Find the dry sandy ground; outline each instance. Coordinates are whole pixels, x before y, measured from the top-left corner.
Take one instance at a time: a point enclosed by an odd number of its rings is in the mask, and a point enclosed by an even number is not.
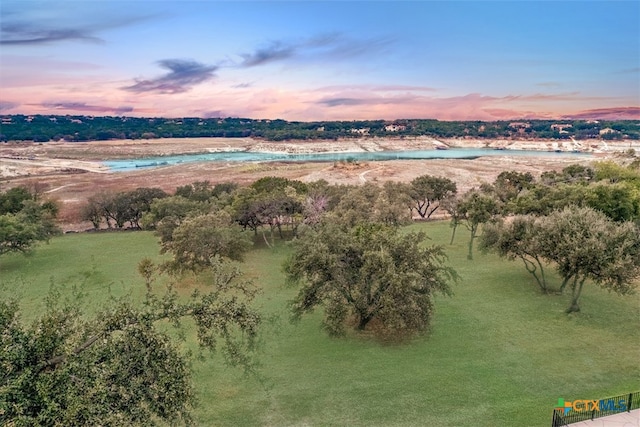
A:
[[[457,183],[461,192],[485,182],[492,182],[499,173],[505,170],[529,171],[536,176],[547,170],[558,170],[572,163],[586,163],[614,156],[630,148],[640,151],[640,141],[605,142],[601,141],[563,142],[552,141],[474,140],[438,140],[423,138],[359,139],[341,141],[287,142],[269,142],[247,138],[228,139],[219,138],[97,141],[84,143],[53,142],[47,143],[0,144],[0,187],[6,188],[18,185],[38,186],[48,196],[60,202],[62,221],[66,230],[82,230],[90,227],[78,219],[78,210],[90,196],[101,191],[122,191],[144,186],[161,188],[170,193],[178,186],[197,181],[208,180],[213,183],[232,181],[247,183],[264,176],[278,176],[305,181],[324,179],[331,183],[355,184],[367,181],[382,182],[389,180],[409,181],[420,175],[429,174],[448,177]],[[504,155],[467,160],[452,159],[404,160],[377,162],[362,162],[358,164],[310,163],[192,163],[126,172],[110,172],[99,162],[107,159],[144,157],[185,153],[198,153],[239,150],[298,153],[321,152],[347,152],[434,149],[439,145],[454,147],[478,147],[505,148]],[[591,158],[567,156],[562,158],[508,156],[511,149],[551,151],[557,150],[570,151],[578,149],[597,154]]]

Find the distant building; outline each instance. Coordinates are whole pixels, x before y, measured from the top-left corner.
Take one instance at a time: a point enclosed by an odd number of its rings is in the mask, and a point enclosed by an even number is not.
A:
[[[599,131],[599,135],[601,135],[617,133],[617,131],[611,128],[606,128]]]
[[[353,128],[349,130],[351,131],[349,132],[354,133],[362,135],[368,135],[369,133],[370,128],[359,128],[357,129]]]
[[[573,127],[572,124],[555,124],[551,125],[551,130],[553,130],[557,131],[561,134],[565,134],[569,133],[569,132],[565,130]]]
[[[405,125],[395,124],[389,124],[391,125],[386,125],[384,129],[388,132],[395,132],[407,130]]]
[[[515,129],[526,129],[531,127],[531,124],[526,122],[513,122],[509,124],[508,127]]]

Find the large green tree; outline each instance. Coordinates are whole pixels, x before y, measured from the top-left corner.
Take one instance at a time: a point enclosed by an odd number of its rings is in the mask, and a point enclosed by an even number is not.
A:
[[[483,224],[487,223],[495,218],[500,212],[500,205],[497,199],[493,195],[485,193],[476,189],[472,189],[446,207],[452,215],[453,234],[454,234],[458,224],[463,224],[470,232],[470,237],[468,245],[468,252],[467,259],[473,260],[473,245],[475,240],[478,235],[479,227]]]
[[[294,319],[321,306],[324,311],[323,327],[332,335],[343,335],[346,323],[353,322],[357,330],[363,330],[373,324],[378,332],[398,334],[410,334],[425,330],[429,325],[433,312],[434,293],[450,294],[449,282],[457,278],[455,271],[445,264],[446,257],[440,246],[422,246],[426,236],[422,233],[400,233],[397,228],[376,224],[361,224],[353,228],[342,228],[333,223],[328,223],[316,230],[309,230],[295,244],[295,252],[285,264],[286,280],[300,286],[299,291],[292,303]]]
[[[456,183],[445,177],[440,177],[428,175],[422,175],[412,180],[410,186],[409,193],[414,203],[414,208],[421,218],[429,219],[439,207],[442,200],[452,197],[457,193],[457,188]]]
[[[187,319],[195,325],[199,344],[204,349],[221,351],[230,364],[243,366],[248,370],[254,370],[253,354],[261,317],[250,305],[256,290],[251,285],[242,280],[237,269],[219,260],[212,265],[213,282],[208,292],[195,294],[188,300],[179,297],[171,287],[160,293],[148,291],[142,304],[136,304],[128,297],[115,300],[96,312],[85,312],[77,299],[62,299],[59,292],[54,290],[47,299],[46,307],[32,323],[21,320],[19,303],[7,295],[0,299],[0,424],[10,426],[143,426],[193,424],[190,412],[196,402],[190,374],[188,354],[181,349],[175,334],[169,334],[169,325],[177,325]]]
[[[524,264],[527,271],[533,275],[542,292],[548,292],[548,288],[544,268],[545,260],[540,238],[541,234],[540,225],[537,217],[522,215],[515,217],[508,221],[497,221],[484,226],[479,246],[484,250],[494,251],[499,255],[511,260],[520,259]]]
[[[10,252],[17,252],[28,254],[38,242],[47,241],[53,236],[61,232],[55,223],[58,209],[55,203],[48,201],[41,201],[25,187],[16,187],[0,194],[0,255]]]
[[[544,292],[549,289],[543,267],[550,265],[554,267],[563,280],[559,288],[562,293],[568,286],[571,290],[571,303],[566,312],[580,312],[579,302],[584,284],[589,282],[623,295],[633,292],[640,273],[640,228],[632,222],[615,222],[604,214],[591,208],[582,208],[573,206],[553,212],[545,217],[523,216],[516,216],[509,221],[490,224],[485,227],[482,239],[482,246],[510,259],[522,259],[526,268],[536,279]]]
[[[634,281],[640,276],[640,227],[630,222],[616,223],[602,213],[589,208],[570,208],[553,213],[541,219],[540,245],[544,257],[556,264],[556,269],[563,279],[562,290],[569,284],[572,291],[572,300],[567,312],[575,312],[580,311],[579,301],[585,281],[589,280],[602,287],[620,294],[627,294],[633,291],[635,285]]]
[[[187,271],[198,272],[210,266],[214,257],[222,257],[234,260],[242,260],[245,253],[253,243],[237,224],[233,223],[230,215],[223,211],[220,211],[189,218],[172,231],[170,240],[161,241],[162,253],[170,253],[174,257],[163,266],[169,271],[176,272],[183,272]]]

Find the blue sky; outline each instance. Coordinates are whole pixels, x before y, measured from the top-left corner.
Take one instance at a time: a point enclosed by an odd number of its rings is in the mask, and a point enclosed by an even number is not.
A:
[[[587,117],[640,118],[640,2],[634,1],[472,1],[353,1],[152,1],[57,1],[3,0],[0,10],[0,113],[224,117],[228,116],[296,120],[435,118],[443,120]]]

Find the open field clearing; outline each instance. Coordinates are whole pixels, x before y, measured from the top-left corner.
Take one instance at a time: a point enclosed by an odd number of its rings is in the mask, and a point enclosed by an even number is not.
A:
[[[258,245],[248,253],[241,268],[263,289],[258,302],[264,315],[277,317],[276,322],[264,324],[264,345],[260,357],[264,382],[243,375],[240,370],[226,367],[218,355],[193,362],[194,379],[199,399],[196,415],[197,425],[236,426],[350,425],[357,426],[542,426],[550,424],[552,410],[559,397],[567,399],[595,399],[637,390],[640,383],[640,301],[637,295],[621,297],[587,284],[582,297],[582,313],[565,315],[569,295],[541,295],[532,277],[517,263],[478,253],[473,262],[466,259],[468,233],[460,229],[453,245],[449,246],[450,230],[448,222],[415,223],[409,229],[426,231],[433,243],[445,245],[451,264],[462,277],[451,297],[437,296],[435,317],[431,334],[402,344],[385,343],[351,333],[343,339],[329,338],[320,328],[320,313],[303,318],[297,325],[288,322],[287,301],[295,295],[295,289],[285,287],[281,265],[291,250],[285,242],[271,249]],[[83,282],[89,306],[106,301],[110,291],[117,296],[130,291],[133,299],[141,298],[144,292],[143,280],[136,273],[136,263],[145,256],[160,260],[158,240],[149,232],[71,234],[54,238],[49,245],[40,245],[30,258],[10,253],[0,258],[0,283],[10,294],[22,297],[23,316],[29,319],[38,313],[51,282],[68,286]],[[192,332],[187,329],[186,348],[195,348]],[[191,289],[187,283],[178,288],[186,295]],[[552,275],[552,283],[557,286],[560,280]]]

